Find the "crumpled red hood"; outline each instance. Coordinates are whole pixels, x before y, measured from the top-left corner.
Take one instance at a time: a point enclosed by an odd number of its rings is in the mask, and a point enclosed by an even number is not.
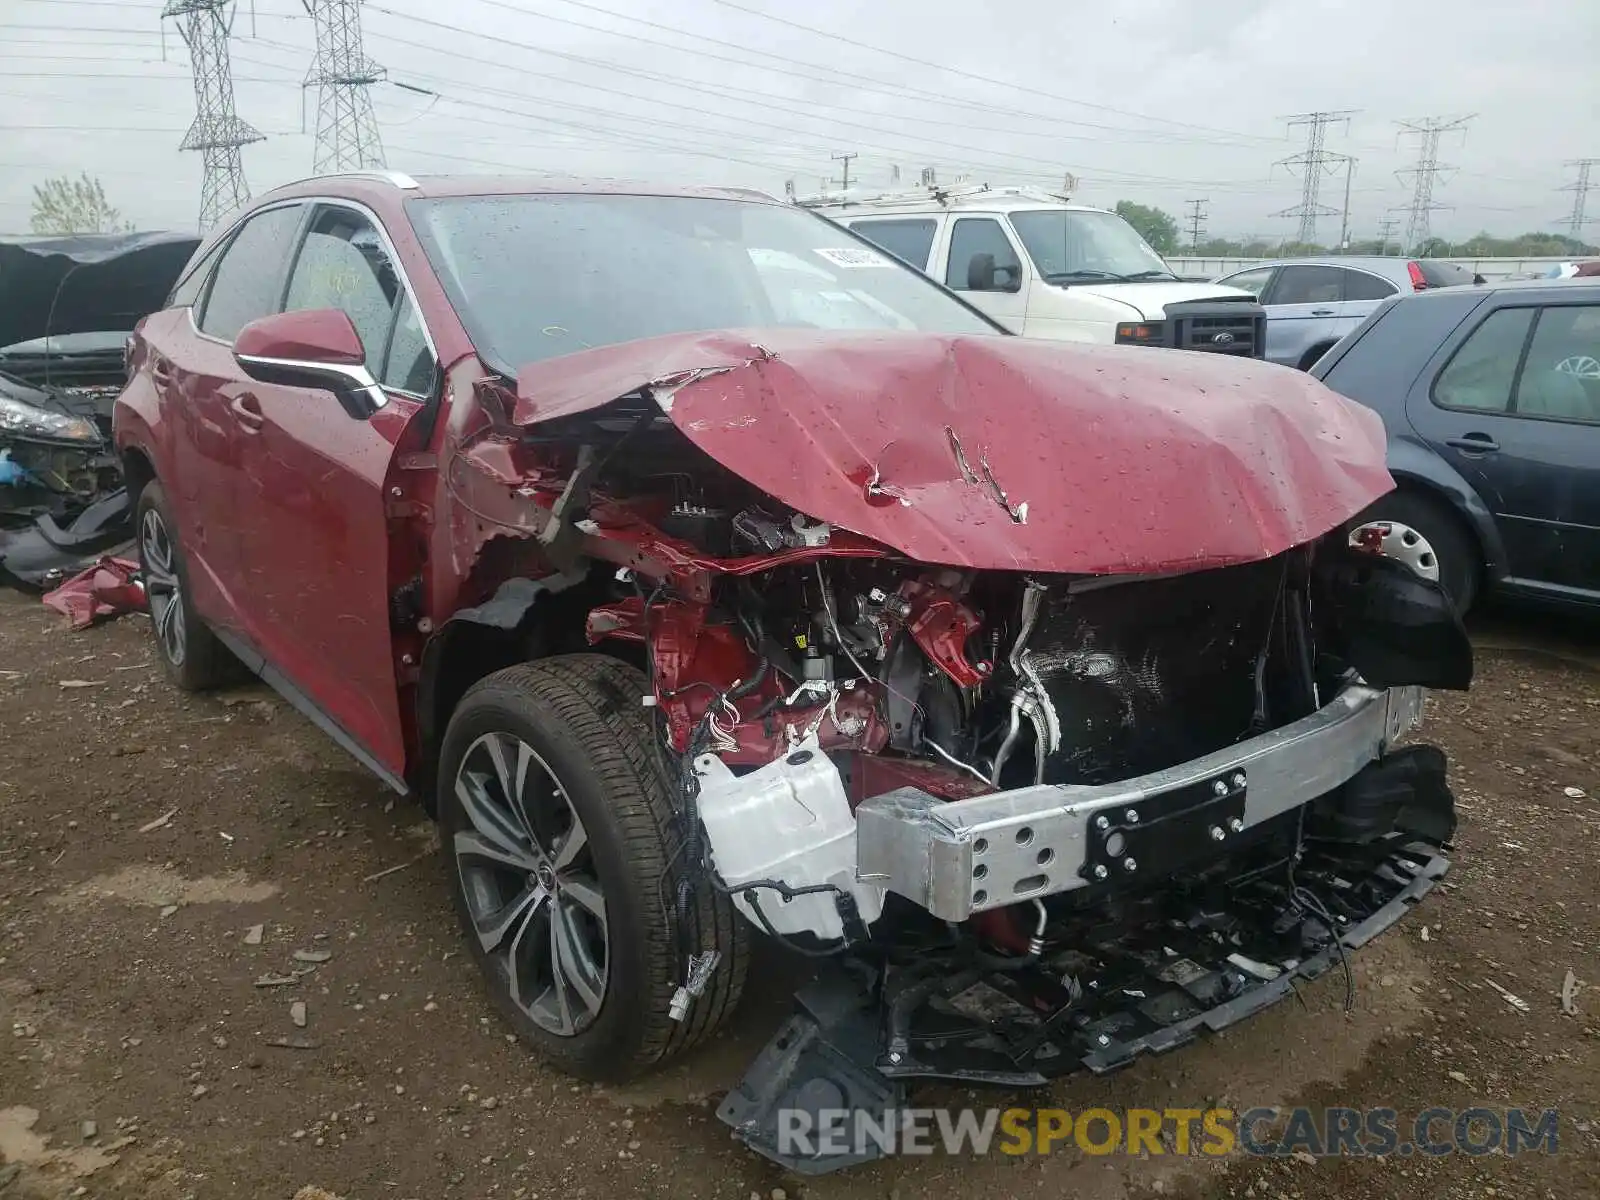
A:
[[[1381,419],[1299,371],[1215,354],[1066,344],[1012,337],[774,330],[671,335],[546,360],[520,372],[513,420],[527,426],[590,410],[648,385],[678,428],[705,453],[788,506],[927,562],[974,568],[1073,573],[1170,572],[1259,560],[1326,533],[1393,488]]]

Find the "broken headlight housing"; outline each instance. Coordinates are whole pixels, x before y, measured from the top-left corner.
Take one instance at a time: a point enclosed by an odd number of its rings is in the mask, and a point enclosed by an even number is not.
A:
[[[81,417],[51,412],[12,398],[0,396],[0,433],[59,441],[98,444],[101,440],[100,432],[92,421]]]

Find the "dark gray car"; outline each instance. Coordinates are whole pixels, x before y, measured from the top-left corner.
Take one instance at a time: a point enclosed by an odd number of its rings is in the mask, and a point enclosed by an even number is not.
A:
[[[1304,371],[1388,297],[1436,288],[1483,282],[1466,267],[1440,260],[1371,256],[1343,256],[1329,258],[1291,259],[1261,263],[1218,278],[1215,282],[1249,291],[1257,297],[1267,313],[1266,359]]]
[[[1337,391],[1379,412],[1388,431],[1389,468],[1399,486],[1361,518],[1378,526],[1366,532],[1441,581],[1464,611],[1485,590],[1576,605],[1600,607],[1600,278],[1443,289],[1389,299],[1312,368],[1312,374]]]

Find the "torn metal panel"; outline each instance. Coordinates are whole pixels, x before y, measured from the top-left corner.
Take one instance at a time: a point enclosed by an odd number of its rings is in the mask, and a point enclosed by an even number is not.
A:
[[[69,617],[72,629],[84,629],[103,620],[126,613],[148,611],[147,599],[137,563],[129,559],[106,557],[43,596],[42,601],[46,606]]]
[[[885,333],[845,334],[783,329],[752,335],[727,332],[662,337],[546,360],[521,371],[513,421],[533,429],[671,382],[670,421],[709,456],[783,503],[837,529],[853,531],[923,562],[970,567],[1092,574],[1194,570],[1267,558],[1329,531],[1392,488],[1380,421],[1312,380],[1265,364],[1195,356],[1176,369],[1170,359],[1115,347],[1065,346],[1016,338]]]

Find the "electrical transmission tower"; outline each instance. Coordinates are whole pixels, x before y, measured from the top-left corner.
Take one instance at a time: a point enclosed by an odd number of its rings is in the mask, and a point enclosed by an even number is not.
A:
[[[264,135],[236,115],[228,42],[232,0],[169,0],[161,17],[175,19],[190,55],[197,111],[180,149],[201,151],[204,163],[199,223],[202,232],[210,229],[221,217],[248,202],[251,196],[243,171],[241,146],[265,139]]]
[[[1208,197],[1185,201],[1188,211],[1188,225],[1191,241],[1191,251],[1197,250],[1201,235],[1204,231],[1206,215],[1204,206],[1209,203]]]
[[[386,167],[385,159],[368,89],[386,78],[386,70],[364,54],[360,21],[360,0],[302,0],[315,25],[316,56],[302,86],[320,88],[313,169],[316,174]]]
[[[1314,243],[1317,217],[1332,214],[1339,211],[1319,203],[1320,188],[1324,173],[1331,165],[1345,161],[1345,156],[1326,152],[1324,148],[1327,128],[1342,121],[1348,128],[1349,117],[1359,110],[1307,112],[1286,118],[1289,128],[1304,125],[1308,130],[1305,152],[1274,162],[1291,170],[1296,166],[1303,168],[1302,200],[1299,204],[1273,215],[1300,217],[1297,240],[1302,243]]]
[[[1600,163],[1600,158],[1587,158],[1568,162],[1562,165],[1577,169],[1577,180],[1559,190],[1574,192],[1573,207],[1567,219],[1569,234],[1574,240],[1582,242],[1584,226],[1590,221],[1586,214],[1587,194],[1598,185],[1591,182],[1591,169]]]
[[[1379,222],[1379,232],[1380,242],[1379,255],[1386,255],[1389,243],[1394,238],[1398,224],[1397,218],[1385,217]]]
[[[1397,177],[1413,176],[1413,196],[1409,211],[1404,249],[1415,253],[1429,238],[1431,231],[1431,213],[1450,207],[1434,203],[1432,198],[1435,181],[1440,174],[1454,168],[1438,163],[1438,148],[1442,134],[1464,128],[1473,116],[1456,118],[1428,118],[1400,122],[1402,137],[1413,133],[1420,139],[1417,166],[1397,173]]]

